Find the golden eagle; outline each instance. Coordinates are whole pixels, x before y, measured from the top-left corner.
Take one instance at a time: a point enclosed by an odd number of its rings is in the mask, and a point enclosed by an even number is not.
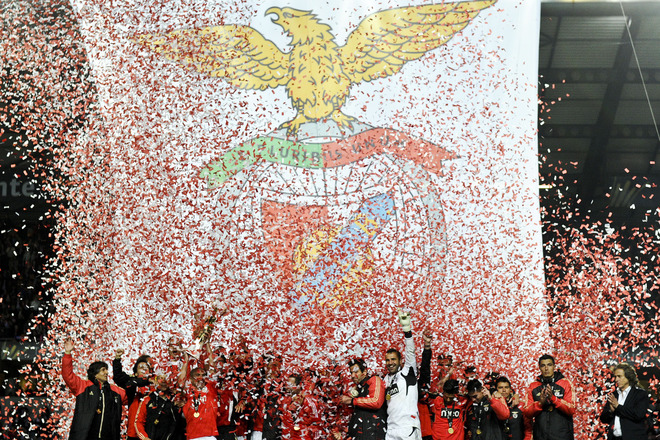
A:
[[[291,39],[291,50],[284,52],[252,27],[241,25],[227,25],[173,31],[163,35],[141,35],[135,38],[137,42],[191,70],[215,77],[223,78],[235,87],[260,90],[284,86],[297,112],[295,118],[282,124],[280,128],[287,128],[287,136],[295,136],[302,123],[330,118],[343,129],[351,127],[356,118],[343,114],[341,109],[346,101],[352,84],[384,77],[397,73],[405,63],[420,58],[427,52],[444,44],[467,25],[481,10],[494,4],[497,0],[472,1],[402,7],[376,12],[363,19],[341,48],[336,44],[330,27],[320,22],[311,11],[274,7],[267,10],[266,15],[275,15],[272,21],[283,28]]]

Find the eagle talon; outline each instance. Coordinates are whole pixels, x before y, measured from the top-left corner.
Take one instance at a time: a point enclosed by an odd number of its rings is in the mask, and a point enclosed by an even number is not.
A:
[[[337,110],[331,114],[331,118],[336,122],[340,129],[343,135],[347,131],[352,131],[354,127],[352,123],[357,122],[357,118],[347,115],[343,114],[341,111]]]
[[[278,129],[286,129],[286,134],[287,138],[296,138],[301,125],[309,120],[303,116],[302,117],[298,116],[292,120],[286,122],[280,125]]]
[[[287,139],[292,138],[297,138],[297,134],[299,130],[299,126],[294,127],[292,126],[288,128],[286,133]]]

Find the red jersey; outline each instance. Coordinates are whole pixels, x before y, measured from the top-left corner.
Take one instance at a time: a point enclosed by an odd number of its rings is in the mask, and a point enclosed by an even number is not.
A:
[[[217,422],[218,409],[216,384],[212,382],[208,382],[202,390],[190,386],[187,395],[187,400],[182,410],[184,416],[186,420],[186,434],[188,439],[192,439],[207,436],[214,436],[218,435]]]
[[[127,437],[139,437],[136,429],[136,423],[140,402],[147,396],[150,391],[149,387],[138,387],[135,391],[135,396],[129,407],[128,412]]]
[[[429,405],[429,409],[434,415],[434,420],[432,426],[432,432],[433,440],[463,440],[465,436],[465,423],[468,404],[468,400],[461,396],[456,397],[450,405],[446,405],[442,396],[438,396],[431,401]]]
[[[430,417],[430,413],[428,405],[424,404],[425,403],[418,402],[418,412],[420,417],[421,433],[422,437],[424,437],[432,435],[432,422]]]
[[[281,406],[282,434],[282,438],[293,440],[316,440],[321,430],[321,412],[318,400],[310,395],[306,395],[300,404],[294,402],[290,396],[283,397]]]
[[[233,392],[228,389],[223,389],[218,391],[218,401],[217,426],[230,426],[232,421],[232,417],[234,406],[234,399]]]

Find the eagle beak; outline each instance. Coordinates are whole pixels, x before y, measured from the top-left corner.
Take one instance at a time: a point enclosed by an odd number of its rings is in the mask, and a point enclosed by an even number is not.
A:
[[[281,16],[281,9],[277,7],[271,7],[265,12],[265,16],[272,15],[270,14],[275,14],[275,17],[270,19],[273,23],[277,23]]]

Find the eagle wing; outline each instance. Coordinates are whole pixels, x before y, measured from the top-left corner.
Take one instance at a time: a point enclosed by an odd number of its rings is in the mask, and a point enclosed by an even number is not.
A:
[[[175,61],[188,69],[214,77],[221,77],[238,88],[264,90],[288,83],[289,57],[257,31],[248,26],[236,25],[226,25],[192,29],[177,30],[161,35],[146,34],[137,36],[133,40],[170,60]]]
[[[369,81],[397,73],[405,63],[422,57],[426,52],[435,49],[449,41],[455,34],[463,29],[481,10],[494,4],[498,0],[479,0],[473,1],[403,7],[377,12],[365,18],[349,36],[346,44],[338,50],[343,63],[344,73],[350,77],[353,82]]]

